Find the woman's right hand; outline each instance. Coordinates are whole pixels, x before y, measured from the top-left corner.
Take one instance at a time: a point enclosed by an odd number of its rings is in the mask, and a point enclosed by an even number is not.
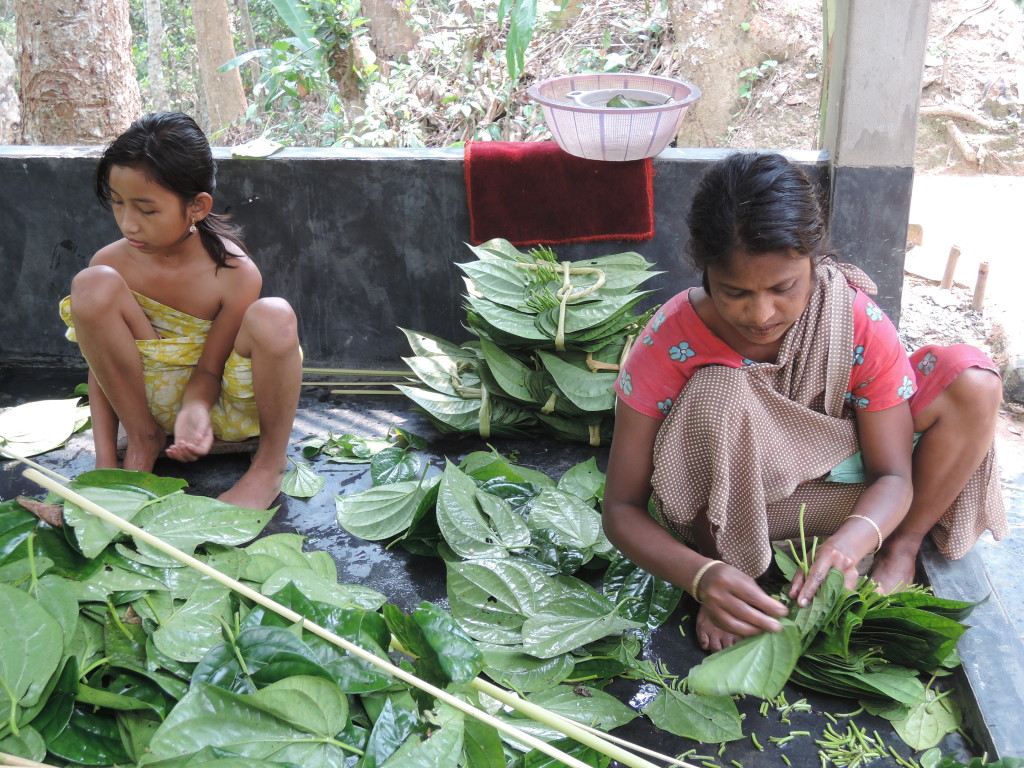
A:
[[[697,624],[698,640],[702,648],[713,652],[732,645],[737,639],[758,634],[765,631],[778,632],[783,628],[778,619],[787,616],[789,612],[786,606],[763,591],[753,578],[727,563],[719,563],[707,570],[701,578],[698,587],[700,595],[696,595],[702,602],[701,612],[705,621],[699,619]]]

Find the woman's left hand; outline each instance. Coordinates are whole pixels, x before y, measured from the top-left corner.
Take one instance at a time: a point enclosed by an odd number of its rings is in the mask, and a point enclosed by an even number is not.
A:
[[[788,594],[789,598],[795,598],[800,606],[807,606],[828,575],[830,569],[834,568],[844,573],[844,585],[851,589],[856,585],[859,575],[857,568],[859,559],[847,552],[841,541],[836,541],[836,537],[831,537],[817,548],[815,557],[806,576],[798,569]]]

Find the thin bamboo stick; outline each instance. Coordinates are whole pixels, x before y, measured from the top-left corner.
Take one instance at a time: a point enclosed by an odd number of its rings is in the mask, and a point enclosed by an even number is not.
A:
[[[36,470],[30,468],[23,472],[24,476],[91,513],[103,521],[121,530],[200,572],[241,595],[295,623],[299,623],[305,629],[395,677],[428,693],[453,707],[494,727],[511,737],[573,768],[590,768],[587,764],[452,695],[316,624],[290,609],[178,549],[159,538],[128,522],[81,495],[63,486]],[[609,746],[602,740],[591,738],[580,742],[602,751]],[[657,768],[652,763],[634,760],[626,764],[640,768]]]
[[[49,476],[58,481],[67,484],[71,481],[55,472],[25,457],[19,455],[5,446],[0,446],[0,453],[9,458],[16,460],[29,466]]]
[[[0,765],[7,766],[14,766],[18,768],[55,768],[55,766],[35,761],[6,753],[0,752]]]
[[[380,376],[400,376],[407,377],[412,375],[411,370],[384,370],[362,369],[320,368],[302,368],[303,374],[318,375],[357,375]]]
[[[391,390],[330,390],[330,394],[342,394],[365,395],[404,395],[400,392]]]
[[[367,381],[346,381],[342,380],[334,381],[302,381],[300,386],[385,386],[397,384],[407,384],[408,380],[404,379],[399,382]]]

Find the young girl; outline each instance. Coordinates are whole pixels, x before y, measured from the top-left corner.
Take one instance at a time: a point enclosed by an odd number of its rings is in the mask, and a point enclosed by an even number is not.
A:
[[[702,604],[697,619],[698,642],[712,652],[761,631],[778,631],[787,607],[764,592],[754,579],[769,567],[772,541],[798,536],[799,508],[806,503],[806,534],[824,536],[805,580],[799,573],[788,595],[807,605],[831,567],[843,571],[852,587],[860,560],[874,553],[871,577],[887,592],[914,581],[917,551],[929,531],[942,554],[953,559],[966,553],[986,527],[999,539],[1008,533],[992,448],[1002,385],[995,367],[983,353],[967,345],[922,348],[908,360],[892,324],[865,292],[875,288],[860,269],[831,261],[816,193],[805,174],[779,154],[734,154],[711,169],[699,184],[687,221],[691,231],[690,255],[703,274],[703,286],[680,293],[661,308],[641,336],[617,381],[618,402],[605,496],[604,523],[608,538],[639,566],[683,588]],[[859,451],[863,469],[858,483],[832,470]],[[662,525],[647,513],[652,497]]]
[[[238,229],[212,210],[216,167],[206,138],[193,119],[181,113],[156,113],[136,121],[104,151],[96,173],[96,192],[102,204],[111,210],[124,237],[101,249],[72,282],[71,295],[63,300],[60,311],[89,366],[89,390],[97,469],[117,467],[117,426],[123,425],[128,441],[122,468],[150,472],[162,450],[176,461],[191,462],[207,454],[214,438],[237,442],[260,434],[260,445],[246,474],[219,498],[245,508],[267,509],[278,496],[287,462],[286,454],[300,389],[301,359],[295,314],[283,298],[259,298],[263,279],[240,238]]]

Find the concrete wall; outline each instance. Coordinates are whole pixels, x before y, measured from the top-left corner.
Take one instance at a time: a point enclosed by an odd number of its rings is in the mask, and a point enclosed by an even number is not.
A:
[[[431,333],[455,341],[464,340],[461,272],[452,265],[473,258],[467,247],[469,227],[461,150],[318,150],[294,149],[260,160],[238,160],[217,149],[220,166],[215,210],[231,212],[246,231],[246,239],[264,276],[265,294],[285,296],[297,310],[307,365],[392,369],[409,350],[399,326]],[[56,312],[57,301],[68,292],[71,279],[99,247],[119,237],[113,217],[98,204],[92,190],[92,175],[98,150],[61,147],[0,147],[0,362],[82,366],[76,347],[63,339],[64,327]],[[670,150],[654,158],[656,234],[652,241],[592,243],[557,247],[558,256],[572,260],[635,249],[666,272],[649,283],[659,290],[650,303],[662,303],[678,290],[700,282],[683,257],[687,236],[684,219],[696,180],[709,164],[725,156],[725,150]],[[895,318],[902,281],[902,260],[894,266],[892,249],[837,240],[838,251],[879,280],[883,307]],[[906,213],[869,194],[870,184],[830,202],[833,208],[906,229]],[[787,153],[803,166],[824,191],[831,189],[829,163],[823,152]]]

